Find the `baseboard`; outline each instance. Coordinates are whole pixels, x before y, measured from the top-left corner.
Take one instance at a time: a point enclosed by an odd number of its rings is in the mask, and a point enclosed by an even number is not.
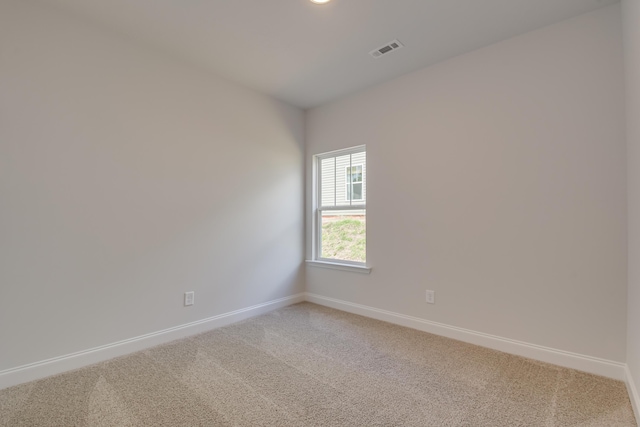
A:
[[[327,297],[311,293],[305,293],[307,301],[345,311],[431,333],[469,343],[524,357],[623,381],[627,380],[626,364],[532,344],[452,326],[415,317],[354,303]]]
[[[226,325],[252,317],[305,300],[305,293],[295,295],[274,300],[193,322],[94,348],[41,361],[5,370],[0,371],[0,389],[43,378],[63,372],[72,370],[138,351],[171,341],[189,336]]]
[[[636,386],[632,375],[629,369],[628,365],[625,366],[626,380],[626,385],[633,409],[636,421],[640,426],[640,395]]]

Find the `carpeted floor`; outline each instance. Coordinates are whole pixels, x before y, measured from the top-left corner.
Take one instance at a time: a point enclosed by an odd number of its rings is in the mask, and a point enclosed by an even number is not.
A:
[[[0,391],[0,426],[371,426],[468,426],[472,427],[559,426],[636,426],[624,383],[514,356],[308,303],[302,303],[226,327],[75,371]]]

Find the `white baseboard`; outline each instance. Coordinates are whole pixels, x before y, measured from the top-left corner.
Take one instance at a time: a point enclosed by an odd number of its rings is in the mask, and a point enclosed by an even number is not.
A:
[[[305,300],[305,293],[295,295],[274,300],[193,322],[94,348],[0,371],[0,390],[12,386],[72,370],[138,351],[171,341],[207,331],[255,316]]]
[[[636,421],[640,426],[640,395],[636,386],[632,375],[627,365],[625,366],[626,378],[626,384],[629,395],[634,412]]]
[[[306,301],[352,313],[400,325],[473,344],[532,359],[623,381],[627,380],[626,364],[532,344],[452,326],[415,317],[323,296],[311,293],[306,293]]]

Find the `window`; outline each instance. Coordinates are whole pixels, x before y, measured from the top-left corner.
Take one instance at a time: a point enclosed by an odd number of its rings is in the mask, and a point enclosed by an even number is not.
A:
[[[314,156],[316,179],[314,215],[314,260],[344,264],[363,265],[366,263],[366,156],[365,145],[344,150]]]
[[[355,166],[350,166],[346,167],[346,182],[347,200],[358,201],[363,201],[363,191],[362,171],[363,165],[357,165]]]

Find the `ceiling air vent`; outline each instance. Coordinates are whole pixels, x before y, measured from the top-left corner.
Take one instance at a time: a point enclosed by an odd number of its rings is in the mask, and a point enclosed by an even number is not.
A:
[[[393,51],[400,49],[405,46],[401,42],[396,39],[378,48],[371,51],[369,54],[375,58],[378,58]]]

